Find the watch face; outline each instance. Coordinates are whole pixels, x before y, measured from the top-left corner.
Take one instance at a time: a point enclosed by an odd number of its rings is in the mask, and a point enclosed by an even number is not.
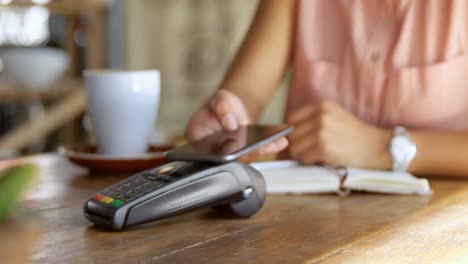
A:
[[[416,151],[416,147],[414,143],[407,137],[402,135],[398,135],[393,138],[391,145],[392,154],[396,157],[404,158],[407,157],[412,157],[415,155]]]

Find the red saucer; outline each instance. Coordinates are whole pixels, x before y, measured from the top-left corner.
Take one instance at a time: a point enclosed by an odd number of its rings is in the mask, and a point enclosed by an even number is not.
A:
[[[136,156],[122,157],[96,153],[96,146],[92,145],[73,145],[71,146],[63,146],[58,149],[59,153],[75,164],[85,167],[94,172],[117,173],[126,173],[137,172],[163,163],[167,161],[164,157],[164,153],[174,147],[170,145],[151,145],[146,153],[142,155]]]

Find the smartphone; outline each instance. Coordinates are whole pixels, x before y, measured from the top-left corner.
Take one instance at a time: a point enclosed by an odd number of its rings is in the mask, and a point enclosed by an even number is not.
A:
[[[283,124],[278,125],[256,125],[242,126],[236,130],[232,131],[223,131],[217,132],[199,140],[186,143],[180,146],[174,148],[165,153],[165,157],[170,160],[193,161],[201,161],[223,163],[232,161],[276,139],[287,135],[293,131],[293,127]]]

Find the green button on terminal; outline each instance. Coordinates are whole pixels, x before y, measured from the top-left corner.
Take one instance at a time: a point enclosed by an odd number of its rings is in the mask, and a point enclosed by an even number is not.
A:
[[[125,203],[121,200],[115,199],[117,200],[112,201],[110,204],[111,205],[117,207],[118,207],[124,204]]]

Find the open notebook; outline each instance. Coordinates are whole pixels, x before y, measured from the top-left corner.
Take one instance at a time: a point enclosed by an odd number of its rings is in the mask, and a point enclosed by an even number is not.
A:
[[[354,168],[340,169],[331,168],[327,167],[302,165],[294,161],[272,161],[270,162],[256,162],[251,165],[261,172],[266,180],[268,193],[327,193],[336,192],[342,194],[346,194],[353,190],[383,193],[400,194],[432,194],[428,181],[425,179],[418,178],[406,172],[396,172],[358,169]]]

